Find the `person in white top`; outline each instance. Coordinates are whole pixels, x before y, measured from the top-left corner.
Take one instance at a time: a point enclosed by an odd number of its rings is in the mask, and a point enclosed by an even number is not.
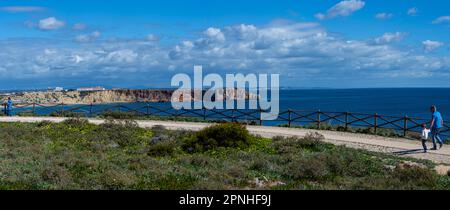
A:
[[[428,139],[428,136],[430,132],[430,129],[427,129],[426,124],[422,124],[422,132],[421,136],[422,144],[424,151],[425,154],[427,152],[427,148],[426,143]]]

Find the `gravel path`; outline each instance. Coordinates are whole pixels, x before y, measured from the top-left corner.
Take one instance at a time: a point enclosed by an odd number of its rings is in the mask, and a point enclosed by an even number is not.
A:
[[[309,132],[317,132],[325,136],[326,142],[332,143],[338,145],[344,145],[349,147],[363,149],[371,151],[387,153],[404,156],[430,160],[436,163],[450,164],[450,146],[445,145],[439,150],[426,153],[422,153],[422,147],[420,141],[400,138],[389,138],[372,135],[348,133],[344,132],[328,131],[293,128],[274,127],[266,126],[246,126],[251,133],[265,137],[282,136],[297,136],[301,137],[305,135]],[[157,125],[162,125],[169,129],[199,130],[209,125],[208,123],[184,122],[166,121],[137,121],[140,127],[151,127]],[[0,122],[36,122],[45,121],[60,122],[68,118],[48,117],[0,117]],[[96,124],[100,124],[105,121],[101,119],[89,119],[90,122]],[[431,141],[428,146],[431,147]]]

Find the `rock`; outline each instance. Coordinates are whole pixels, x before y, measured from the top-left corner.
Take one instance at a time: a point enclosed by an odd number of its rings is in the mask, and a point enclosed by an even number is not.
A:
[[[268,183],[268,186],[271,187],[282,186],[286,185],[286,183],[279,181],[276,181]]]
[[[393,171],[396,167],[397,166],[391,165],[384,165],[384,168],[389,171]]]
[[[162,141],[165,141],[171,138],[167,135],[163,134],[161,135],[152,137],[150,140],[150,144],[155,144]]]
[[[258,179],[259,178],[255,178],[252,182],[252,185],[253,183],[256,187],[260,188],[264,187],[264,182],[263,181]]]
[[[286,185],[286,183],[279,181],[268,181],[267,178],[265,182],[265,180],[261,180],[258,178],[256,178],[248,182],[258,188],[273,187],[279,186]]]
[[[108,144],[108,147],[111,148],[118,148],[120,145],[115,142],[110,142],[112,143]]]
[[[142,102],[169,102],[171,101],[174,90],[154,90],[146,89],[140,90],[120,89],[118,90],[86,91],[64,91],[58,92],[48,91],[26,92],[12,95],[11,98],[19,104],[29,104],[33,103],[48,104],[58,104],[62,103],[67,104],[80,104],[103,103],[119,103]],[[246,98],[254,99],[257,97],[243,89],[236,89],[235,91],[239,93],[246,94]],[[8,98],[2,97],[0,101],[4,101]]]
[[[424,169],[428,167],[420,163],[409,161],[402,161],[402,162],[397,165],[397,166],[399,169],[414,168],[422,168]]]
[[[435,167],[435,171],[440,175],[449,175],[450,170],[450,166],[444,165],[439,165]]]

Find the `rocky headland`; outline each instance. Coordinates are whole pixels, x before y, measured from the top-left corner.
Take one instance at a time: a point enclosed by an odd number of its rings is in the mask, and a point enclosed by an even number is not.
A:
[[[140,90],[126,89],[121,89],[119,90],[86,91],[79,91],[75,90],[71,91],[46,91],[26,92],[18,93],[7,96],[2,96],[0,101],[6,101],[7,97],[10,97],[17,104],[30,104],[34,103],[41,104],[89,104],[93,103],[97,104],[104,103],[121,103],[144,102],[170,102],[173,94],[175,90],[162,90],[144,89]],[[236,96],[244,94],[246,99],[256,99],[257,96],[250,94],[244,90],[238,89],[234,89]],[[227,90],[223,95],[228,94],[234,90]]]

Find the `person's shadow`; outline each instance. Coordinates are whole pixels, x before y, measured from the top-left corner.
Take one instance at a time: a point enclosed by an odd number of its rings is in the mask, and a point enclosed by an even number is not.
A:
[[[403,155],[412,154],[423,153],[423,149],[415,149],[411,150],[405,150],[401,151],[393,152],[393,154],[398,155]]]

